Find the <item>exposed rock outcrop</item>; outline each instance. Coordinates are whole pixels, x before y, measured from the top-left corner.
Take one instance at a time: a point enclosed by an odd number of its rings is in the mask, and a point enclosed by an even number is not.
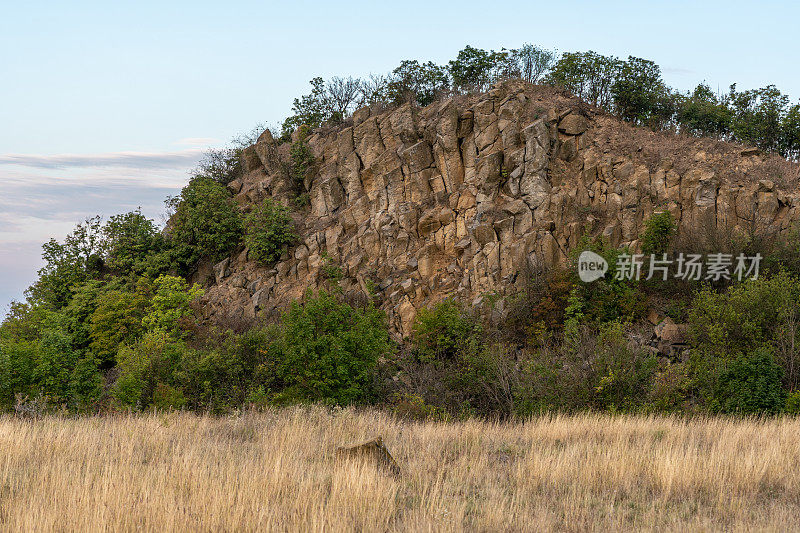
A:
[[[268,269],[249,260],[245,249],[214,267],[204,307],[210,318],[222,315],[254,317],[256,313],[273,311],[321,284],[324,259],[341,266],[344,293],[378,293],[375,300],[387,312],[393,332],[406,335],[418,309],[451,295],[472,303],[488,292],[513,293],[526,266],[561,263],[585,231],[606,236],[613,245],[627,244],[636,250],[643,223],[655,210],[669,209],[680,224],[746,225],[755,221],[784,234],[800,216],[798,190],[785,190],[772,181],[774,159],[730,144],[655,133],[631,126],[554,90],[508,81],[481,95],[453,98],[421,109],[406,105],[387,111],[358,109],[349,125],[315,131],[308,141],[317,161],[314,174],[305,182],[311,205],[295,216],[300,242]],[[279,146],[266,131],[243,155],[246,174],[229,186],[243,208],[270,195],[290,202],[293,187],[278,161],[288,159],[288,144]]]

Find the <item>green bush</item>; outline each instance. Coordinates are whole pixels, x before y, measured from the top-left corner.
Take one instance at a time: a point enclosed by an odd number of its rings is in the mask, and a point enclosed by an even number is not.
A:
[[[286,246],[290,245],[297,238],[293,231],[292,224],[288,208],[278,201],[268,198],[256,206],[245,216],[245,242],[253,259],[268,265],[278,260]]]
[[[668,211],[653,214],[645,223],[645,229],[641,237],[641,247],[643,254],[648,255],[653,254],[660,255],[666,253],[669,249],[671,241],[676,231],[676,225],[672,214]]]
[[[167,227],[167,231],[173,250],[173,255],[182,272],[188,273],[202,259],[217,261],[225,257],[241,242],[243,230],[241,217],[237,207],[226,187],[207,178],[194,178],[181,192],[180,196],[170,199],[168,203],[175,211]]]
[[[751,353],[735,358],[722,368],[717,379],[715,394],[711,404],[712,410],[724,413],[749,414],[776,414],[783,410],[786,404],[786,394],[782,387],[783,370],[775,363],[773,355],[769,349],[761,348]]]
[[[121,343],[135,341],[144,331],[142,320],[148,305],[149,293],[147,285],[142,284],[135,291],[119,290],[113,290],[106,292],[97,298],[95,311],[87,319],[90,334],[91,348],[103,362],[115,362],[116,353]]]
[[[413,350],[421,362],[437,362],[455,359],[460,352],[477,350],[480,346],[482,329],[475,318],[471,316],[458,304],[451,300],[446,300],[430,308],[419,309],[412,327],[412,334]]]
[[[800,391],[795,390],[787,394],[786,400],[785,413],[792,416],[800,415]]]
[[[262,366],[266,359],[267,352],[273,336],[268,329],[255,328],[238,335],[231,332],[227,332],[210,340],[202,348],[185,352],[181,368],[180,382],[188,403],[191,407],[220,413],[250,401],[256,401],[260,404],[268,404],[269,396],[266,389],[270,383],[265,384]]]
[[[303,124],[299,129],[298,137],[296,141],[292,143],[290,150],[290,155],[291,161],[289,169],[289,174],[299,198],[305,190],[305,181],[315,164],[315,159],[312,151],[306,140],[309,133],[309,127]]]
[[[629,347],[621,323],[608,323],[596,331],[586,326],[581,326],[562,343],[554,346],[544,346],[532,353],[522,368],[521,389],[518,400],[519,414],[526,415],[555,410],[574,411],[588,408],[613,411],[632,411],[644,409],[656,375],[657,361],[654,354],[645,349]]]
[[[726,292],[717,292],[710,288],[703,289],[697,293],[689,312],[689,322],[695,346],[701,351],[711,356],[724,358],[733,355],[752,352],[766,344],[774,343],[784,324],[791,316],[800,314],[798,307],[800,299],[800,280],[786,273],[779,273],[778,275],[751,280],[732,286]]]
[[[191,288],[183,278],[166,275],[162,275],[154,281],[154,292],[149,310],[142,320],[142,325],[150,331],[160,331],[173,336],[180,336],[181,320],[194,314],[190,304],[203,295],[204,291],[195,283]]]
[[[382,312],[370,306],[365,309],[356,309],[321,290],[316,297],[310,291],[302,303],[295,302],[282,316],[280,322],[273,331],[275,338],[268,348],[268,360],[261,370],[274,390],[281,391],[275,401],[318,401],[331,404],[347,405],[364,401],[370,398],[378,359],[388,355],[391,350],[385,318]]]
[[[164,393],[164,386],[173,387],[177,385],[177,374],[187,348],[183,341],[176,339],[165,332],[157,330],[148,332],[135,344],[123,346],[119,351],[117,357],[120,374],[112,389],[113,396],[124,406],[142,409],[152,405],[156,399],[155,394],[160,387]]]
[[[607,241],[602,238],[593,238],[585,234],[570,254],[571,266],[570,270],[573,277],[573,287],[565,313],[565,325],[571,325],[572,331],[577,324],[600,325],[616,321],[632,322],[644,316],[646,309],[646,297],[635,280],[623,279],[616,279],[618,257],[622,254],[631,254],[627,248],[617,249],[610,247]],[[604,258],[608,264],[608,270],[605,277],[590,283],[581,282],[577,276],[577,261],[580,253],[586,250],[593,251]]]

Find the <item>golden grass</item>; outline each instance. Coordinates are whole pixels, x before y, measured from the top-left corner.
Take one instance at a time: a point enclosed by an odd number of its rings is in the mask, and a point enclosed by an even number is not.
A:
[[[399,421],[380,412],[294,408],[231,418],[215,418],[184,414],[30,420],[0,417],[0,529],[12,531],[93,530],[216,531],[455,531],[784,530],[800,529],[800,420],[780,419],[765,421],[712,419],[687,421],[665,418],[590,415],[546,417],[523,423],[412,423]],[[363,462],[336,463],[335,447],[354,444],[381,434],[404,472],[396,479]]]

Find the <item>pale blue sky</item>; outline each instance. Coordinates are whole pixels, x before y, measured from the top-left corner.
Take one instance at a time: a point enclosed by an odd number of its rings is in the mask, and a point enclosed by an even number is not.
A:
[[[158,217],[164,197],[179,190],[202,148],[220,145],[259,122],[277,124],[288,114],[293,98],[307,91],[310,77],[386,73],[404,59],[430,59],[443,64],[467,44],[484,48],[512,48],[528,42],[563,51],[593,50],[608,55],[644,57],[658,62],[669,85],[687,90],[703,80],[724,91],[734,81],[743,89],[773,83],[795,100],[800,96],[800,72],[797,68],[799,6],[792,2],[474,2],[237,2],[139,2],[3,2],[0,19],[0,313],[35,277],[41,243],[50,236],[61,238],[77,221],[97,213],[107,216],[141,206],[148,215]]]

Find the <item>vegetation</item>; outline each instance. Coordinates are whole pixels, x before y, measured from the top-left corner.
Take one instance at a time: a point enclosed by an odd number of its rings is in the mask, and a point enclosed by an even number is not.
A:
[[[579,531],[706,530],[712,527],[760,531],[790,531],[800,529],[800,451],[796,443],[800,422],[794,418],[765,420],[714,418],[693,419],[594,414],[538,417],[523,421],[408,422],[375,410],[296,407],[220,417],[173,413],[103,417],[48,417],[34,422],[12,417],[1,417],[0,486],[8,487],[0,504],[4,527],[14,531],[63,529],[89,532],[94,529],[161,531],[229,530],[496,531]],[[366,459],[336,460],[332,449],[370,440],[379,434],[401,468],[400,476],[389,476]]]
[[[793,103],[773,85],[739,92],[732,84],[727,93],[715,94],[707,84],[699,84],[693,91],[682,93],[670,87],[663,81],[660,67],[652,61],[632,56],[625,60],[592,52],[565,52],[559,56],[556,52],[527,43],[518,49],[484,50],[468,45],[445,65],[406,59],[388,75],[359,79],[334,77],[327,82],[318,77],[311,80],[312,92],[294,101],[293,114],[282,125],[283,140],[288,140],[292,132],[302,126],[315,128],[327,123],[341,123],[355,108],[367,105],[395,105],[409,102],[423,106],[444,97],[488,89],[491,84],[504,79],[519,79],[563,88],[588,102],[635,124],[659,130],[674,131],[743,143],[796,160],[800,157],[800,103]]]
[[[448,95],[487,90],[497,80],[516,78],[560,87],[637,125],[743,142],[796,159],[800,154],[800,104],[794,105],[773,86],[718,95],[705,84],[684,95],[665,85],[657,64],[635,56],[622,60],[588,51],[558,54],[530,44],[517,49],[485,50],[467,46],[445,65],[405,60],[386,77],[312,79],[312,91],[294,101],[293,114],[282,126],[282,166],[297,198],[291,207],[269,197],[242,214],[228,186],[243,174],[242,151],[256,141],[261,129],[244,136],[229,148],[209,152],[181,193],[166,203],[173,213],[164,231],[137,210],[102,221],[98,216],[82,222],[61,242],[52,240],[43,246],[44,265],[23,302],[15,302],[0,326],[0,407],[7,410],[88,412],[119,409],[182,408],[224,413],[249,405],[319,402],[332,405],[379,404],[403,415],[443,419],[474,416],[525,417],[548,411],[727,413],[771,415],[800,412],[800,256],[796,236],[778,243],[763,235],[713,235],[709,241],[676,234],[676,224],[668,210],[651,216],[639,238],[644,256],[643,273],[663,254],[715,245],[764,255],[765,272],[758,280],[650,283],[610,275],[591,283],[580,283],[572,269],[522,273],[520,293],[503,299],[499,320],[446,300],[418,312],[411,337],[398,346],[390,341],[385,317],[374,308],[376,280],[363,281],[370,296],[359,303],[344,298],[342,267],[324,256],[321,273],[332,293],[309,294],[269,326],[257,320],[226,329],[211,328],[195,315],[204,290],[186,280],[206,276],[210,266],[247,246],[251,258],[271,266],[296,239],[292,224],[308,201],[307,191],[318,164],[308,141],[314,127],[345,122],[357,106],[426,105]],[[638,333],[656,307],[675,320],[690,324],[684,349],[668,353]],[[586,236],[572,252],[573,262],[584,249],[599,253],[615,273],[619,255],[632,252]],[[486,295],[489,306],[500,301],[499,295]]]
[[[169,200],[168,205],[175,210],[167,230],[171,243],[174,260],[181,271],[187,273],[202,259],[213,261],[218,261],[229,254],[233,248],[241,242],[243,228],[241,216],[226,187],[208,178],[196,177],[182,190],[180,196]]]
[[[244,218],[245,232],[245,243],[254,259],[265,264],[269,264],[278,260],[286,247],[297,239],[292,228],[293,224],[289,214],[288,208],[279,202],[267,197],[262,203],[256,205]]]

